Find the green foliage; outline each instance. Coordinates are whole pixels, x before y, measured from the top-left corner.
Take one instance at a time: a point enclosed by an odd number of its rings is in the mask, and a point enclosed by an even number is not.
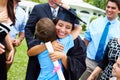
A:
[[[102,9],[105,9],[106,5],[106,0],[82,0],[90,4]]]
[[[118,18],[120,21],[120,14],[118,14]]]
[[[86,31],[86,29],[87,25],[85,24],[83,24],[82,27],[82,31]]]
[[[94,17],[91,17],[90,22],[90,24],[93,20],[97,18],[97,16],[93,16]]]
[[[39,3],[45,3],[49,0],[29,0],[31,1]]]
[[[27,67],[28,56],[27,55],[27,46],[25,41],[25,39],[19,47],[17,47],[17,51],[14,58],[14,61],[8,73],[8,79],[6,80],[25,80],[26,71]]]

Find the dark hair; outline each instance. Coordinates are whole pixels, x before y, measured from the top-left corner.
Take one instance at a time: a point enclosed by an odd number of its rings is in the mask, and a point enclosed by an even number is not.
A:
[[[120,11],[120,0],[107,0],[107,5],[109,1],[116,3],[117,6]]]
[[[53,21],[48,18],[43,18],[39,20],[36,25],[36,30],[35,34],[38,39],[43,42],[53,41],[57,39],[56,31],[55,24],[52,22]]]
[[[14,4],[13,0],[8,0],[7,4],[8,16],[11,20],[13,22],[13,26],[15,23],[15,17],[14,8]]]

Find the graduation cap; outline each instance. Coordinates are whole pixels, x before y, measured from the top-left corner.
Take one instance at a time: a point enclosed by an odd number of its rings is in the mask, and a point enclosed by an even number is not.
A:
[[[79,21],[83,22],[85,24],[87,23],[85,22],[78,17],[74,10],[70,8],[69,10],[66,9],[57,3],[54,3],[57,5],[63,10],[58,14],[57,19],[58,19],[69,22],[73,24],[79,24]]]

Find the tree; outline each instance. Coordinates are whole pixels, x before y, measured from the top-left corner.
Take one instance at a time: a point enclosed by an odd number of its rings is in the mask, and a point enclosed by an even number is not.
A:
[[[102,9],[105,9],[106,5],[106,0],[82,0],[90,4]]]
[[[104,9],[105,9],[106,5],[106,0],[93,0],[93,5],[99,8]]]
[[[28,0],[30,1],[40,3],[45,3],[49,0]]]

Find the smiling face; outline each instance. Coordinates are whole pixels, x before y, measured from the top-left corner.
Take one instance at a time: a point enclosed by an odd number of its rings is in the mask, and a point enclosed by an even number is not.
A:
[[[59,38],[63,38],[67,36],[71,33],[72,29],[72,24],[68,22],[61,20],[59,20],[56,25],[56,33],[58,37]]]
[[[120,57],[119,57],[116,62],[113,66],[112,73],[112,75],[117,76],[115,77],[120,78]]]
[[[108,2],[106,6],[106,14],[109,20],[112,20],[116,18],[118,14],[119,13],[120,13],[119,9],[116,3],[114,2],[108,1]]]

